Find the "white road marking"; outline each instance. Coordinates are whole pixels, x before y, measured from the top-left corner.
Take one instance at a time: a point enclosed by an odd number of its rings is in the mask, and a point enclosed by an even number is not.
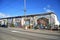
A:
[[[23,32],[12,30],[14,31],[10,31],[12,32],[24,34],[33,36],[45,38],[52,39],[58,39],[60,37],[50,35],[38,34],[31,33]]]
[[[10,31],[13,32],[20,32],[18,31]]]

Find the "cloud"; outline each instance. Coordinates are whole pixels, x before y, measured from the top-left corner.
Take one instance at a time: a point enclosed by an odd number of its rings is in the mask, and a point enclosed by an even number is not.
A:
[[[51,5],[47,5],[47,8],[51,8]]]
[[[0,13],[0,18],[10,17],[10,16],[3,13]]]
[[[47,9],[46,8],[46,12],[55,12],[53,10]]]
[[[51,7],[52,6],[48,5],[42,9],[46,10],[44,11],[47,12],[54,12],[51,8]]]
[[[46,8],[42,8],[45,10],[46,10]]]

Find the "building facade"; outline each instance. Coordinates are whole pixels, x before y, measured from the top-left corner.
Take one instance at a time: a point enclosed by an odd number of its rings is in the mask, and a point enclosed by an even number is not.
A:
[[[8,26],[9,27],[16,27],[23,28],[34,29],[32,28],[37,29],[50,29],[56,25],[59,25],[59,23],[56,15],[52,12],[49,12],[45,13],[32,15],[20,16],[14,17],[2,18],[0,20],[0,24],[4,24]]]

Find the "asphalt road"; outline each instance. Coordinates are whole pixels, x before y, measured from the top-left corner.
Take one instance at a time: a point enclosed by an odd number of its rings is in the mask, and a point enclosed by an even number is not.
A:
[[[40,34],[27,32],[14,30],[11,30],[7,28],[0,28],[0,40],[60,40],[60,35],[54,35],[50,34],[52,35],[46,35],[48,34],[44,35],[46,34]]]

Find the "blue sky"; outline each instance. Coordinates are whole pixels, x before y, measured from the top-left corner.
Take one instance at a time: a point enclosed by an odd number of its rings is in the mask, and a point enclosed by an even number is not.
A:
[[[51,11],[56,12],[54,13],[58,16],[59,22],[60,20],[60,0],[26,0],[26,11],[27,9],[26,15],[31,14],[35,14],[44,12]],[[24,0],[0,0],[0,15],[1,17],[10,16],[15,16],[24,15]]]

